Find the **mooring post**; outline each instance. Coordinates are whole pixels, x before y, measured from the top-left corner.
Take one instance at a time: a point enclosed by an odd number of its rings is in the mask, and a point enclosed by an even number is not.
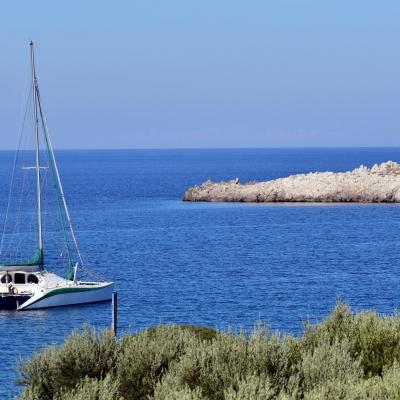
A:
[[[113,292],[112,301],[112,329],[114,333],[114,336],[117,336],[118,318],[118,299],[117,292]]]

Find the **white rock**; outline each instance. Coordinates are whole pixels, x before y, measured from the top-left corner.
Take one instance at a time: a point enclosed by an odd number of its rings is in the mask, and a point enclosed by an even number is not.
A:
[[[370,169],[362,165],[352,171],[339,173],[327,172],[318,172],[306,174],[300,174],[264,182],[249,182],[242,185],[238,178],[225,182],[216,183],[209,180],[200,185],[188,189],[183,198],[184,201],[271,202],[396,202],[400,202],[400,164],[390,161],[380,164],[376,164]]]

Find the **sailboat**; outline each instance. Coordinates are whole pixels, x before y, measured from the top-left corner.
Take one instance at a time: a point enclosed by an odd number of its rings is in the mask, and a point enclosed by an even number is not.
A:
[[[80,281],[77,274],[84,265],[70,216],[54,152],[50,138],[42,106],[35,65],[34,44],[31,40],[30,45],[32,96],[34,127],[35,157],[35,166],[30,168],[36,171],[36,185],[37,243],[37,249],[29,260],[0,264],[0,310],[28,310],[107,301],[111,301],[114,288],[113,282],[103,281]],[[42,185],[41,172],[43,168],[48,168],[57,193],[57,202],[61,217],[60,219],[64,234],[66,250],[68,261],[68,270],[65,277],[60,276],[46,268],[42,216]],[[41,166],[40,157],[40,139],[43,140],[48,163],[47,167]],[[73,243],[78,262],[74,263],[72,257],[67,238],[67,229]]]

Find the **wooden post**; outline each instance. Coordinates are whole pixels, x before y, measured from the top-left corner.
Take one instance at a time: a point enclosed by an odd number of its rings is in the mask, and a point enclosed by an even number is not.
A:
[[[118,320],[118,299],[117,292],[113,292],[112,301],[112,329],[114,333],[114,336],[117,336]]]

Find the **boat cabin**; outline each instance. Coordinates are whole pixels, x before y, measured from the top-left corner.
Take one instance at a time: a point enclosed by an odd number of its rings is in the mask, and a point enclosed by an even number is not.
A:
[[[8,284],[10,283],[18,285],[19,284],[36,284],[40,283],[38,277],[34,274],[27,272],[0,272],[0,283],[3,284]]]

